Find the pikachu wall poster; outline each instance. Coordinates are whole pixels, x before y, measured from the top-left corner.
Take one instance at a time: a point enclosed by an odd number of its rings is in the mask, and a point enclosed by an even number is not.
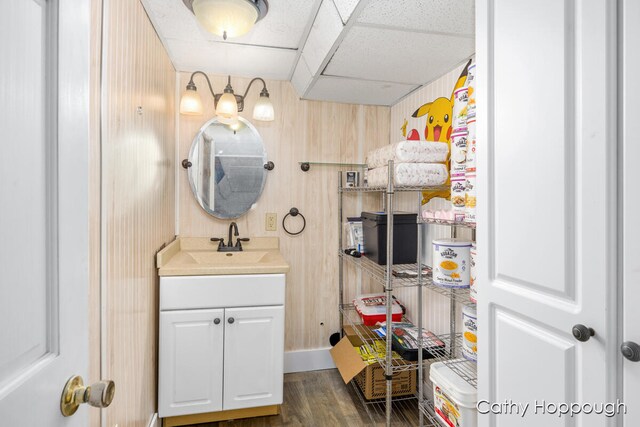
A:
[[[450,148],[450,140],[453,129],[452,125],[453,115],[454,94],[456,90],[464,86],[467,78],[468,70],[472,60],[469,60],[463,69],[451,92],[450,98],[440,97],[426,103],[417,108],[412,115],[412,118],[423,118],[424,122],[424,129],[422,134],[415,128],[408,130],[408,122],[406,118],[401,129],[402,135],[407,140],[420,140],[442,142],[448,143]],[[441,197],[446,199],[450,199],[450,189],[443,189],[423,192],[423,198],[422,203],[425,204],[434,197]],[[445,185],[449,185],[448,181]]]

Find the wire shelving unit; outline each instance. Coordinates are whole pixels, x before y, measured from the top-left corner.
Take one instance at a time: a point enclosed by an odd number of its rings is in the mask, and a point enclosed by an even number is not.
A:
[[[393,264],[393,218],[395,192],[417,192],[418,224],[424,223],[451,226],[451,237],[457,237],[458,228],[470,228],[475,241],[475,224],[439,219],[423,219],[420,214],[422,205],[422,191],[443,189],[447,187],[403,187],[394,185],[393,161],[388,162],[389,175],[387,187],[343,187],[341,171],[338,178],[339,202],[338,206],[339,238],[338,242],[340,319],[341,331],[343,335],[345,325],[350,325],[364,346],[383,339],[386,345],[385,355],[375,357],[377,363],[384,369],[386,381],[386,398],[367,401],[353,380],[352,387],[375,425],[429,426],[442,427],[437,419],[430,396],[432,392],[427,373],[432,362],[441,361],[472,386],[477,387],[477,374],[474,362],[460,361],[463,336],[456,331],[459,304],[472,305],[469,296],[469,289],[447,289],[433,284],[430,269],[422,264],[421,244],[417,245],[417,264]],[[433,354],[433,358],[423,359],[423,352],[418,350],[418,360],[414,362],[393,359],[392,342],[392,332],[382,338],[374,332],[362,327],[362,322],[353,305],[344,301],[345,289],[344,264],[352,265],[381,285],[386,297],[386,315],[387,325],[391,324],[394,287],[411,287],[417,290],[417,309],[418,346],[422,348],[424,288],[450,298],[450,333],[437,337],[446,344],[444,350]],[[380,265],[364,257],[358,258],[345,254],[343,246],[343,198],[346,193],[376,192],[382,194],[384,209],[387,215],[386,246],[387,265]],[[418,371],[418,390],[414,396],[392,397],[392,374],[403,371]],[[422,241],[422,227],[417,226],[417,241]],[[415,271],[410,277],[399,272]]]

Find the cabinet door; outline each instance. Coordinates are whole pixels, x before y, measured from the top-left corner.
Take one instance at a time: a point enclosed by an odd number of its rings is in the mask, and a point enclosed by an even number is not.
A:
[[[224,403],[225,410],[271,405],[282,403],[283,393],[284,316],[284,307],[280,306],[268,307],[234,308],[225,310],[225,330]]]
[[[159,355],[159,394],[158,413],[162,417],[217,411],[222,410],[222,392],[224,317],[224,309],[212,309],[208,310],[164,311],[160,313]]]
[[[617,2],[605,0],[575,1],[539,0],[477,0],[476,5],[477,53],[478,241],[478,392],[481,427],[541,427],[566,426],[599,427],[615,424],[599,411],[588,408],[617,401],[616,287],[618,266],[616,226],[617,212],[616,70]],[[488,407],[489,403],[531,404],[525,413],[512,407]],[[552,405],[567,404],[579,414],[559,415]]]

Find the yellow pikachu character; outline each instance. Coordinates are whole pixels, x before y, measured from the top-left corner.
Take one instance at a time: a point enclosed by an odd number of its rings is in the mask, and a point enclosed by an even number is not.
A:
[[[441,97],[431,102],[425,104],[418,108],[411,116],[417,118],[427,116],[424,136],[425,140],[430,141],[445,142],[449,143],[452,130],[452,116],[454,100],[454,94],[456,90],[464,86],[467,77],[469,65],[473,62],[469,60],[460,75],[454,87],[450,98]]]
[[[424,139],[428,141],[444,142],[448,143],[450,149],[450,139],[452,131],[452,120],[454,97],[454,92],[465,85],[469,67],[473,60],[469,60],[460,75],[454,87],[450,98],[441,97],[434,100],[419,107],[411,116],[415,118],[426,116],[426,124],[424,132]],[[425,204],[434,197],[441,197],[446,199],[450,199],[450,189],[443,189],[441,190],[427,191],[423,192],[423,198],[422,203]],[[418,131],[412,130],[408,139],[419,139]]]

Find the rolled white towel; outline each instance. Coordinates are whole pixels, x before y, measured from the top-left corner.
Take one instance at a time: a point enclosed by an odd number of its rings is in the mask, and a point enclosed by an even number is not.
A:
[[[439,186],[444,184],[448,178],[448,171],[445,164],[435,163],[400,163],[394,165],[394,185],[399,186]],[[368,185],[374,187],[385,186],[388,182],[388,166],[381,167],[369,170],[367,174]]]
[[[369,153],[367,157],[367,164],[370,169],[387,166],[389,159],[397,163],[443,163],[447,161],[449,153],[449,148],[448,143],[427,141],[402,141],[397,143],[388,145],[380,148]]]

